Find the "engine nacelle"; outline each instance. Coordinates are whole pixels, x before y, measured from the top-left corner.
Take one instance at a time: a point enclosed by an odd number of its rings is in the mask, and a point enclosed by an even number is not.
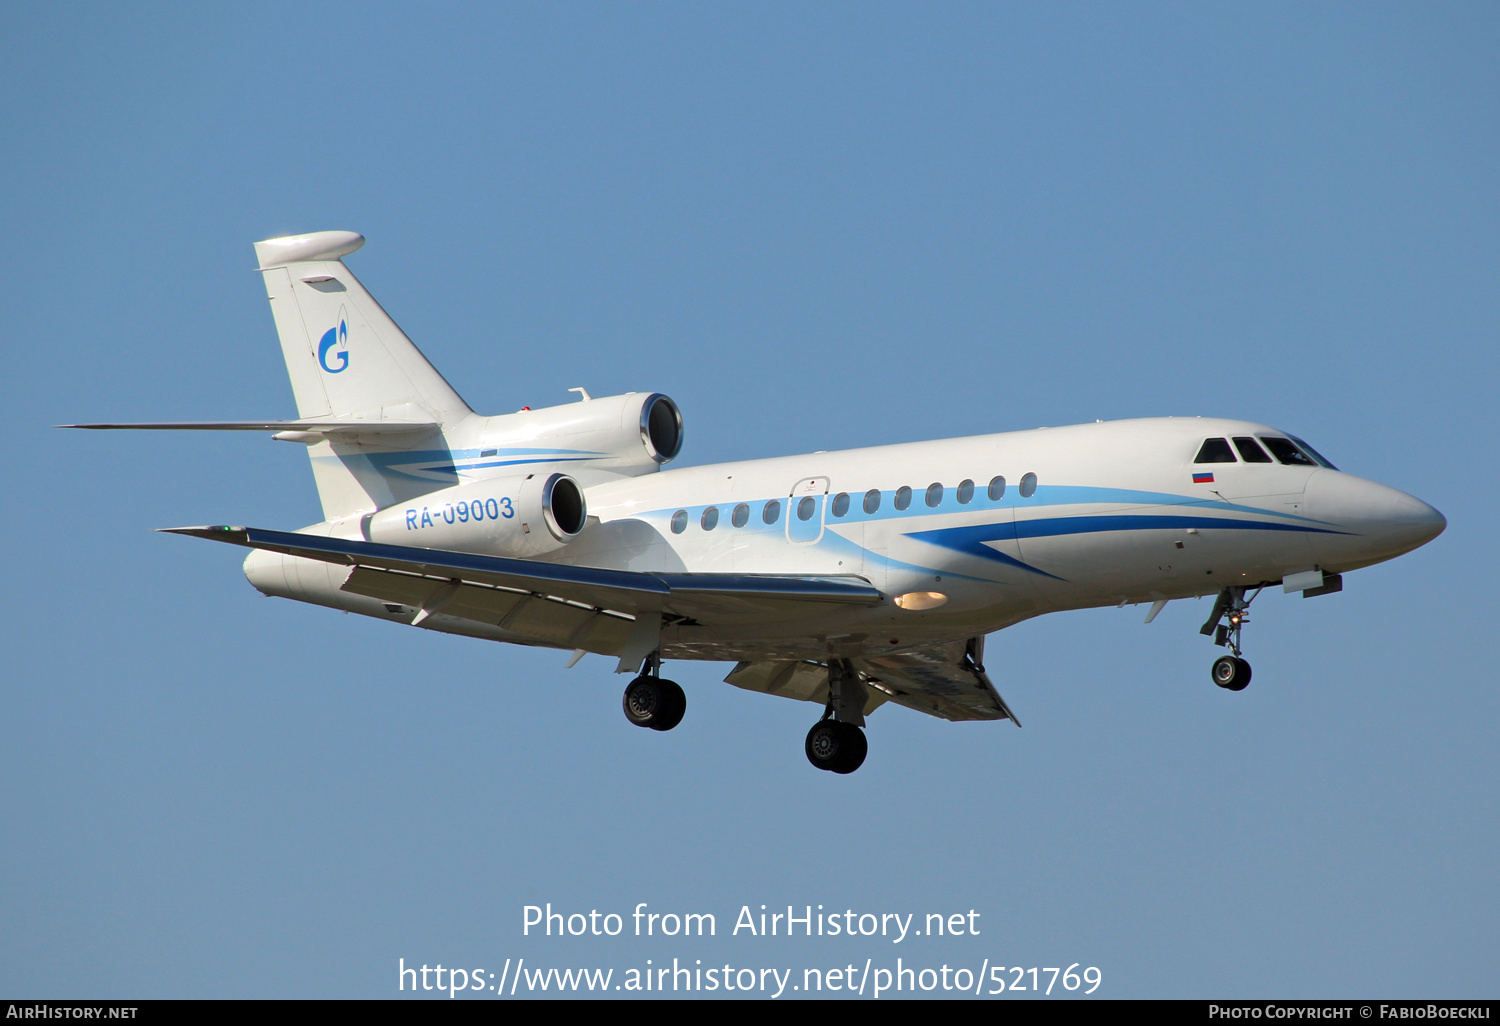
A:
[[[558,451],[560,460],[580,460],[580,466],[620,474],[650,473],[679,454],[683,441],[683,420],[679,409],[671,399],[658,393],[630,393],[486,418],[466,445],[482,448],[524,446],[538,452],[544,447]]]
[[[526,558],[555,551],[574,539],[583,529],[587,514],[583,490],[573,478],[562,473],[541,473],[477,481],[432,492],[378,512],[369,520],[369,539],[374,542]]]

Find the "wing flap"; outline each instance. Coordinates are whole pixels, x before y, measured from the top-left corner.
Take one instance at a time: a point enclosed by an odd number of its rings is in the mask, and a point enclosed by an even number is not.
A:
[[[414,608],[413,624],[420,624],[429,615],[439,613],[497,626],[537,644],[581,649],[600,654],[619,655],[627,643],[634,621],[626,615],[543,598],[521,592],[485,586],[366,567],[355,568],[341,590]]]
[[[743,689],[823,705],[827,703],[829,698],[828,669],[824,664],[803,661],[741,662],[724,678],[725,682]],[[870,687],[863,712],[866,716],[890,699],[890,695]]]
[[[961,641],[921,649],[890,653],[852,660],[856,669],[891,701],[911,709],[951,721],[1008,719],[1020,725],[983,670],[969,656],[966,643]]]

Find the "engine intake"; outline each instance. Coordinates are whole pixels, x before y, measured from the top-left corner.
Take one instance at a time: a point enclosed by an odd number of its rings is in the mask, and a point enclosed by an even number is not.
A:
[[[680,452],[683,440],[683,424],[680,410],[670,398],[659,394],[651,394],[641,408],[641,434],[648,452],[655,461],[663,464],[674,458]]]

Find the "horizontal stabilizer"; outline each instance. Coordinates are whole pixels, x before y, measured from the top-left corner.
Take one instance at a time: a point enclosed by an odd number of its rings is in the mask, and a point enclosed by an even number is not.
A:
[[[409,432],[437,428],[439,424],[431,422],[305,420],[278,420],[274,421],[219,421],[195,422],[64,424],[56,427],[97,430],[198,430],[221,431],[296,431],[320,434],[365,434]]]

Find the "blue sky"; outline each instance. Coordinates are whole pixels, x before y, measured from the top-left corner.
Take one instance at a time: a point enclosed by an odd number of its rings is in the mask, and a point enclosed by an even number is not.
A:
[[[138,7],[99,4],[14,9],[0,80],[0,233],[12,371],[0,380],[13,441],[10,485],[0,492],[9,613],[0,629],[0,993],[45,996],[394,996],[398,964],[642,967],[648,958],[801,968],[904,957],[907,965],[1099,966],[1102,996],[1495,996],[1498,701],[1493,683],[1497,206],[1500,17],[1492,5],[589,5]],[[294,413],[250,242],[329,227],[368,236],[349,265],[477,410],[570,402],[566,389],[666,391],[685,411],[687,464],[1134,416],[1220,414],[1277,425],[1308,439],[1343,468],[1413,492],[1448,515],[1448,532],[1419,552],[1348,576],[1338,597],[1262,599],[1246,638],[1256,680],[1237,696],[1211,686],[1203,604],[1174,603],[1148,628],[1140,608],[1056,614],[992,636],[986,662],[1025,726],[945,723],[887,707],[871,719],[869,761],[848,779],[813,771],[800,750],[815,710],[721,685],[727,664],[671,665],[690,698],[683,726],[664,736],[627,725],[609,662],[432,635],[258,596],[242,578],[237,552],[150,530],[225,521],[291,529],[319,518],[304,452],[257,435],[84,435],[50,428],[69,421],[270,418]],[[741,905],[906,913],[980,911],[980,936],[903,942],[728,936]],[[522,906],[550,901],[562,910],[714,912],[720,935],[699,940],[522,937]]]

